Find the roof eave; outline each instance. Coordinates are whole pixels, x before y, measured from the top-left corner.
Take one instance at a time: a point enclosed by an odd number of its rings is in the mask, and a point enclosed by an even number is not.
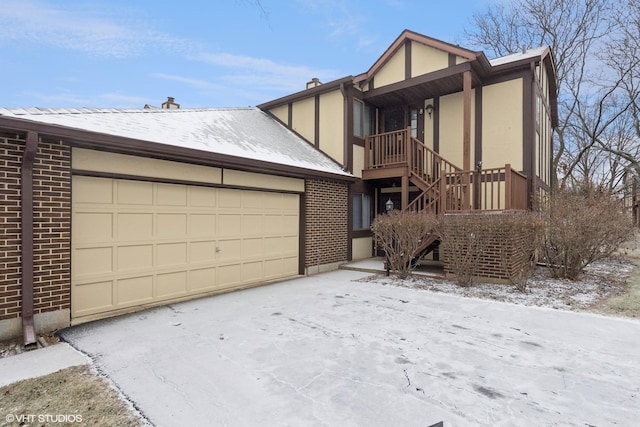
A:
[[[70,142],[73,146],[132,155],[140,155],[208,166],[227,167],[240,170],[253,171],[257,169],[264,172],[282,176],[302,178],[321,178],[349,182],[355,182],[358,178],[352,175],[347,175],[312,169],[223,154],[132,138],[124,137],[53,124],[42,123],[26,119],[14,117],[0,116],[0,128],[18,133],[32,131],[44,136],[64,139]]]
[[[312,88],[307,89],[276,99],[257,105],[257,108],[264,110],[269,109],[295,101],[304,98],[321,94],[339,89],[342,84],[352,84],[354,80],[353,76],[350,75],[345,77],[325,83],[319,85]]]

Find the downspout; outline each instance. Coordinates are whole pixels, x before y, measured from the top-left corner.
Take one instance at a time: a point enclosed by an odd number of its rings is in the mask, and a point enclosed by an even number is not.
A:
[[[34,279],[33,228],[34,224],[33,217],[33,206],[34,202],[33,195],[33,168],[38,142],[38,134],[30,130],[27,135],[21,170],[21,229],[22,299],[21,303],[22,309],[22,322],[24,345],[26,347],[37,343],[34,322],[34,294],[33,285]]]

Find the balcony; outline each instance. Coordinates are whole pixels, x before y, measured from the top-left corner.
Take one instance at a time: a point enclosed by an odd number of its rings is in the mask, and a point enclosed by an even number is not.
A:
[[[402,180],[402,210],[429,211],[439,214],[470,210],[498,211],[527,209],[527,177],[512,168],[509,164],[499,168],[472,170],[463,170],[445,159],[415,138],[411,137],[410,129],[367,136],[365,140],[365,168],[362,174],[363,180],[372,181],[392,178]],[[409,186],[410,182],[421,190],[421,194],[409,201]]]

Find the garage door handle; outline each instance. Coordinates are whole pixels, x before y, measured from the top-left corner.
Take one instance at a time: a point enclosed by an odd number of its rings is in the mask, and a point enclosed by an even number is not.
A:
[[[216,247],[215,250],[216,254],[217,253],[221,251],[221,248],[220,247]]]

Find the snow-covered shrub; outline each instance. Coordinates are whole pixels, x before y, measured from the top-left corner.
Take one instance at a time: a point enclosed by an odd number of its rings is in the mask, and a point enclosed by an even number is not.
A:
[[[615,250],[633,234],[633,224],[624,211],[621,202],[607,192],[588,187],[577,189],[556,189],[542,213],[546,223],[546,231],[541,253],[543,260],[549,267],[554,277],[576,279],[587,265],[610,256]]]
[[[402,278],[406,278],[416,266],[416,256],[419,251],[433,234],[436,221],[436,216],[430,213],[416,212],[407,212],[395,210],[387,214],[378,215],[374,220],[371,227],[373,232],[376,245],[384,251],[388,264],[388,268]]]

